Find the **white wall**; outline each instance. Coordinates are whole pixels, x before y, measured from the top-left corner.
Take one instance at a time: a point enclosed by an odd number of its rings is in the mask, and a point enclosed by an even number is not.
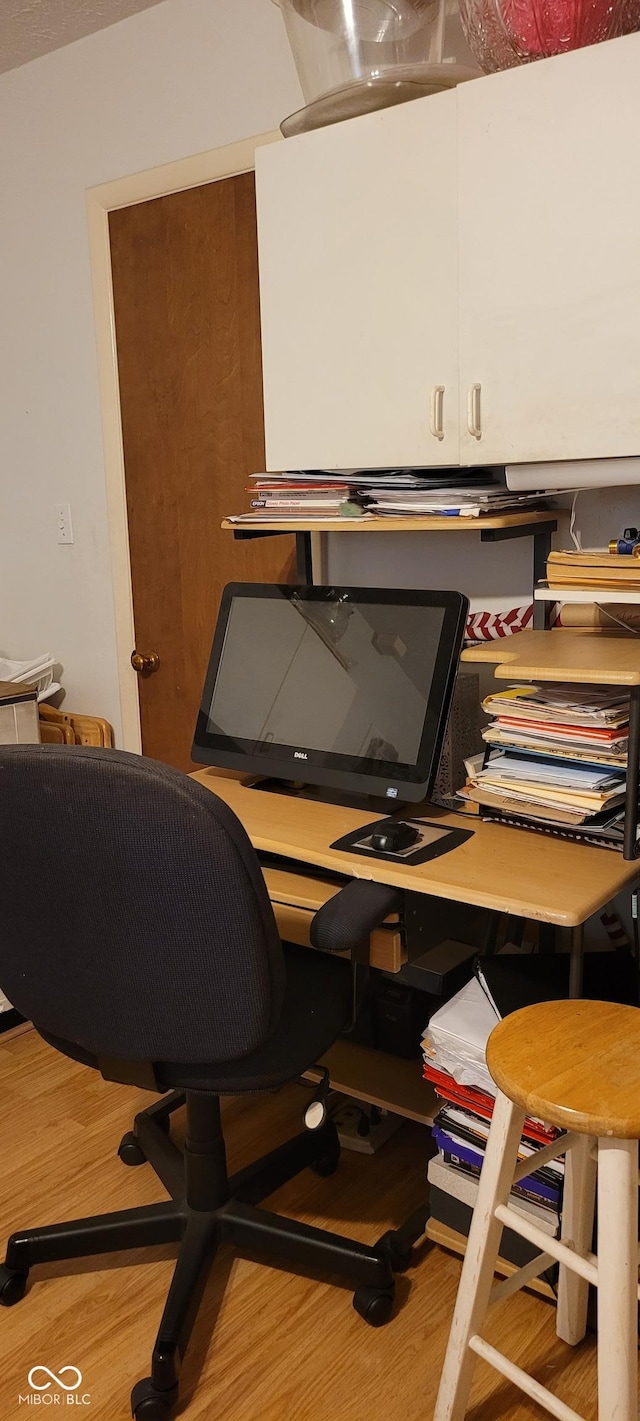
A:
[[[0,654],[23,658],[50,649],[61,661],[69,706],[104,715],[120,729],[109,549],[85,206],[85,188],[275,128],[303,101],[279,12],[268,0],[167,0],[155,7],[0,78],[0,330],[0,488]],[[457,586],[471,595],[476,605],[502,607],[528,600],[531,571],[531,542],[481,546],[473,535],[355,537],[333,540],[327,568],[331,580],[357,583]],[[586,539],[602,542],[628,521],[640,523],[634,490],[583,495],[580,512]],[[53,506],[68,499],[72,506],[75,540],[73,546],[57,546]]]
[[[0,653],[25,659],[46,648],[61,661],[69,707],[106,716],[119,731],[120,722],[104,476],[85,203],[85,188],[272,129],[303,102],[280,14],[270,0],[166,0],[162,4],[0,77],[0,481]],[[75,539],[73,546],[57,545],[53,504],[71,502]]]

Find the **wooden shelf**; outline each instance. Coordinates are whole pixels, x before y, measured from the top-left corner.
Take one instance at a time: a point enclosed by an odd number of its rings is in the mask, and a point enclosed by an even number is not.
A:
[[[630,634],[589,628],[523,632],[506,639],[466,649],[461,655],[464,662],[496,663],[495,677],[507,680],[557,681],[601,685],[640,686],[640,648],[637,638]]]
[[[254,519],[239,522],[226,518],[221,525],[224,530],[256,532],[347,532],[362,533],[415,531],[480,532],[487,530],[529,528],[534,532],[538,524],[556,523],[562,510],[551,509],[527,512],[480,516],[475,518],[443,516],[371,517],[355,518],[351,517],[314,519]]]
[[[422,1077],[420,1059],[407,1060],[340,1038],[322,1059],[321,1064],[327,1067],[330,1073],[332,1087],[336,1090],[430,1127],[439,1108],[439,1103],[431,1086]],[[318,1074],[312,1068],[306,1073],[307,1079],[320,1080]]]
[[[536,587],[533,592],[535,601],[587,604],[640,604],[640,591],[625,591],[624,587],[619,590],[604,589],[593,587],[554,589]]]

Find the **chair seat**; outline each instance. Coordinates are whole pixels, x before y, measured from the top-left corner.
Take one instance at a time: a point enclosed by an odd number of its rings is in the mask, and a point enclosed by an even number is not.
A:
[[[233,1094],[274,1089],[299,1076],[325,1053],[350,1022],[352,1008],[350,963],[339,957],[286,943],[283,946],[286,971],[285,993],[279,1022],[273,1035],[257,1049],[246,1056],[230,1062],[196,1064],[156,1063],[156,1076],[166,1088],[199,1091],[214,1094]],[[41,1032],[48,1042],[63,1053],[97,1069],[97,1059],[83,1048]]]
[[[572,1001],[539,1003],[510,1014],[492,1031],[487,1048],[487,1062],[493,1079],[506,1096],[529,1114],[553,1125],[579,1133],[621,1139],[640,1139],[640,1011],[636,1007],[593,1001]]]

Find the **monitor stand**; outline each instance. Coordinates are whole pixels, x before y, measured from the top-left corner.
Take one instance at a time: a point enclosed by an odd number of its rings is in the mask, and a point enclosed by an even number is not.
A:
[[[299,781],[291,781],[270,777],[248,780],[243,782],[245,787],[284,795],[291,798],[305,799],[313,802],[329,804],[387,817],[392,814],[407,807],[407,801],[350,793],[323,786],[318,786]]]

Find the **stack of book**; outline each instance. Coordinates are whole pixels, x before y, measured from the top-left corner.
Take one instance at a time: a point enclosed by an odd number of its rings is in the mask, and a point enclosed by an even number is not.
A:
[[[622,847],[629,711],[629,694],[617,687],[591,687],[552,683],[509,687],[491,694],[482,704],[491,719],[482,734],[490,752],[467,762],[468,778],[459,795],[466,808],[525,827],[560,832],[613,848]]]
[[[606,549],[550,552],[547,562],[547,579],[550,590],[583,589],[591,595],[599,589],[608,590],[617,590],[622,594],[631,591],[640,591],[640,557],[628,554],[609,553]]]
[[[497,1091],[486,1065],[486,1043],[491,1032],[500,1018],[475,977],[431,1018],[423,1036],[424,1076],[433,1086],[442,1106],[434,1121],[433,1136],[439,1152],[428,1164],[431,1216],[461,1234],[467,1234],[475,1201]],[[518,1157],[531,1160],[531,1172],[511,1190],[510,1205],[536,1222],[550,1237],[558,1234],[564,1167],[563,1159],[535,1170],[535,1153],[558,1137],[560,1132],[536,1119],[526,1119]],[[509,1230],[505,1230],[500,1255],[519,1266],[527,1262],[538,1251]]]
[[[542,506],[545,496],[537,493],[512,493],[507,489],[503,478],[491,469],[474,471],[444,470],[385,469],[372,471],[297,471],[275,474],[256,473],[250,477],[250,513],[233,516],[232,522],[304,518],[309,521],[336,518],[435,516],[479,518],[484,515],[533,509]]]
[[[268,519],[316,518],[320,519],[362,515],[364,510],[350,500],[351,486],[340,475],[311,475],[300,472],[280,475],[255,474],[251,476],[252,482],[249,488],[251,513],[245,518]]]

